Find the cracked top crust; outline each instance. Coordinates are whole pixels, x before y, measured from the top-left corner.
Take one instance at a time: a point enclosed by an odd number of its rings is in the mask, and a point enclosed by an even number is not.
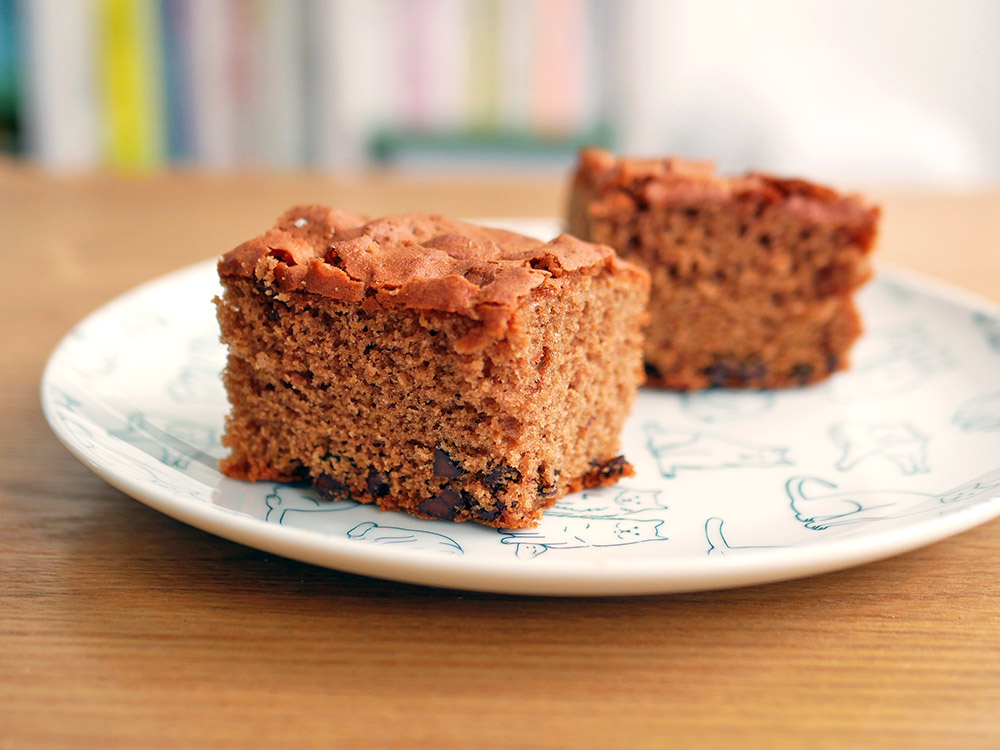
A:
[[[372,219],[325,206],[295,206],[280,217],[274,228],[224,254],[217,265],[221,277],[254,279],[273,287],[278,295],[301,291],[361,304],[365,309],[398,307],[460,314],[482,322],[491,336],[503,336],[520,299],[549,280],[571,274],[620,274],[648,287],[648,275],[638,267],[620,260],[610,247],[588,243],[565,234],[546,242],[503,230],[482,227],[439,215],[406,215]]]
[[[818,225],[842,225],[863,248],[870,248],[873,242],[880,210],[856,195],[843,195],[830,188],[803,180],[781,178],[757,172],[739,176],[719,176],[713,163],[673,157],[650,159],[619,157],[603,149],[588,148],[581,151],[575,181],[578,186],[586,186],[592,201],[587,210],[596,219],[606,212],[620,210],[622,201],[638,202],[653,209],[687,205],[700,200],[744,201],[767,205],[781,202],[786,211]]]

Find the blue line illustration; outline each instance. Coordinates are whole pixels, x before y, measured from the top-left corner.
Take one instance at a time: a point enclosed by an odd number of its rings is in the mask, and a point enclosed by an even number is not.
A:
[[[766,549],[778,549],[783,547],[772,545],[744,545],[736,546],[730,545],[723,531],[724,519],[717,517],[710,517],[705,524],[705,534],[708,545],[707,555],[718,557]]]
[[[357,501],[346,499],[333,501],[327,500],[321,500],[302,489],[280,485],[275,485],[272,491],[266,496],[265,500],[268,510],[265,517],[266,521],[282,524],[292,515],[300,513],[324,513],[337,512],[354,509],[360,505]]]
[[[797,519],[810,529],[819,530],[850,524],[877,522],[925,513],[941,513],[954,504],[965,503],[974,499],[978,501],[991,499],[991,495],[1000,492],[1000,472],[995,472],[996,476],[986,480],[976,480],[942,494],[936,494],[898,489],[860,490],[840,489],[837,484],[818,477],[792,477],[787,481],[786,490]]]
[[[666,429],[655,423],[649,423],[644,426],[649,450],[657,462],[662,475],[667,478],[674,478],[680,470],[706,470],[748,468],[761,468],[792,464],[787,455],[788,447],[765,445],[723,435],[701,431]]]
[[[1000,430],[1000,390],[968,400],[962,404],[956,412],[952,420],[963,431],[972,432]]]
[[[440,552],[451,555],[462,555],[464,551],[460,544],[450,537],[436,532],[384,525],[373,522],[364,522],[347,531],[347,537],[351,539],[393,548]]]
[[[152,423],[143,412],[134,412],[128,416],[127,424],[122,428],[109,430],[109,434],[126,442],[163,463],[176,469],[185,470],[193,460],[215,468],[216,461],[204,452],[217,444],[217,435],[213,428],[196,423],[177,420],[169,421],[161,428]]]
[[[836,465],[837,470],[846,472],[867,461],[880,459],[892,463],[903,475],[929,472],[926,455],[928,437],[919,431],[908,421],[873,423],[843,422],[832,426],[830,432],[831,439],[841,449],[842,453]]]
[[[608,490],[602,491],[577,493],[566,496],[545,512],[545,517],[556,516],[597,518],[620,517],[650,510],[664,510],[667,506],[663,505],[660,498],[661,490],[622,489],[615,491]]]
[[[167,393],[176,403],[189,404],[216,404],[224,397],[222,384],[219,375],[224,360],[219,342],[213,338],[201,336],[189,340],[186,349],[186,362],[167,386]]]
[[[973,324],[983,335],[987,343],[995,352],[1000,353],[1000,318],[995,316],[980,312],[976,312],[973,316]]]
[[[935,375],[954,366],[954,361],[946,349],[935,341],[920,322],[912,321],[907,323],[882,326],[870,330],[859,342],[852,355],[853,365],[849,372],[830,382],[827,391],[834,400],[842,403],[874,400],[899,396],[922,385]]]
[[[706,423],[714,423],[754,418],[767,413],[773,408],[775,401],[774,393],[767,391],[716,389],[707,389],[698,392],[681,394],[681,407],[691,415]]]
[[[620,518],[590,518],[546,517],[537,528],[520,530],[498,530],[502,536],[501,543],[515,546],[518,559],[532,559],[550,550],[622,546],[654,541],[666,541],[667,537],[661,533],[664,522],[660,520],[643,520]]]

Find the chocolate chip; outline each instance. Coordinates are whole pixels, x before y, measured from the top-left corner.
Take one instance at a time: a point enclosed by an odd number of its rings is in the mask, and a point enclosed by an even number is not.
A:
[[[620,477],[623,472],[626,465],[624,455],[620,455],[606,462],[592,461],[591,464],[596,470],[596,474],[603,478],[613,478]]]
[[[764,363],[758,360],[751,360],[743,363],[741,370],[744,383],[762,379],[766,376],[768,368]]]
[[[503,512],[506,508],[506,504],[501,501],[497,501],[492,509],[488,509],[477,505],[472,508],[472,512],[475,518],[482,521],[490,522],[496,520]]]
[[[837,370],[839,366],[840,362],[840,357],[836,354],[829,354],[826,360],[827,368],[828,372],[833,372]]]
[[[444,451],[440,449],[436,449],[434,454],[433,467],[434,476],[444,478],[459,478],[465,475],[466,471],[460,466]]]
[[[367,493],[377,498],[381,498],[385,497],[389,494],[390,490],[387,478],[383,473],[373,471],[369,473],[367,481]]]
[[[648,363],[644,363],[644,368],[647,378],[655,380],[659,380],[663,377],[662,372],[656,367]]]
[[[723,387],[727,385],[732,377],[738,374],[727,362],[719,362],[707,368],[703,372],[709,379],[711,387]]]
[[[752,381],[764,378],[767,373],[767,366],[756,357],[742,361],[731,359],[724,359],[720,360],[710,367],[702,371],[709,378],[711,387],[740,386]]]
[[[502,493],[510,483],[517,483],[521,481],[522,476],[519,470],[509,466],[501,464],[488,472],[482,479],[482,484],[488,488],[495,495]]]
[[[555,496],[558,491],[558,486],[555,484],[540,483],[538,489],[539,496],[543,498],[550,498]]]
[[[321,473],[314,481],[314,487],[316,491],[322,498],[331,500],[342,499],[348,492],[348,486],[342,481],[326,473]]]
[[[792,368],[790,376],[793,379],[800,385],[802,385],[808,382],[813,373],[813,367],[809,364],[797,364]]]
[[[454,520],[458,513],[468,507],[471,498],[465,493],[449,488],[444,488],[437,495],[422,501],[418,507],[419,512],[432,517],[445,520]]]
[[[714,365],[704,369],[703,372],[709,379],[710,385],[714,387],[721,387],[725,385],[727,370],[720,365]]]

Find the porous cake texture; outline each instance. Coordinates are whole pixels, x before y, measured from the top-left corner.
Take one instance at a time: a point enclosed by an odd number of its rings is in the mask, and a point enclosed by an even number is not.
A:
[[[399,216],[372,220],[320,205],[288,210],[273,229],[224,255],[218,267],[224,293],[216,302],[223,342],[230,348],[224,380],[232,406],[223,442],[232,452],[220,465],[226,476],[248,480],[311,481],[321,497],[350,498],[421,517],[476,522],[508,529],[535,525],[545,508],[570,491],[613,483],[633,470],[619,453],[619,436],[642,378],[641,346],[650,279],[642,269],[621,261],[611,249],[563,235],[548,243],[439,216]]]
[[[646,384],[685,391],[713,386],[767,388],[810,384],[848,366],[848,351],[862,331],[853,293],[870,277],[869,255],[876,235],[879,210],[856,196],[842,196],[831,189],[800,180],[779,178],[757,173],[728,178],[717,176],[711,164],[673,158],[641,160],[617,157],[600,149],[583,150],[573,182],[569,212],[569,232],[585,240],[612,245],[624,259],[643,265],[652,275],[651,318],[645,346]]]

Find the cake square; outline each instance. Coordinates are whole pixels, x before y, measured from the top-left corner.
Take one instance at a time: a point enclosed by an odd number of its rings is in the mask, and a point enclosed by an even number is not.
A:
[[[574,176],[569,209],[569,231],[582,239],[613,246],[622,258],[644,266],[652,276],[649,325],[645,347],[646,384],[685,391],[713,386],[767,388],[810,384],[848,366],[848,352],[862,330],[853,294],[871,275],[868,257],[876,235],[879,210],[857,196],[843,196],[828,188],[804,181],[752,173],[738,177],[719,177],[710,163],[676,159],[628,159],[597,149],[584,149]]]
[[[560,496],[584,488],[612,484],[633,470],[619,453],[620,433],[642,379],[641,350],[649,283],[647,272],[620,260],[612,249],[563,235],[549,242],[429,214],[370,219],[322,206],[303,206],[288,210],[271,230],[225,254],[217,265],[224,293],[216,301],[222,340],[230,349],[224,379],[231,406],[222,443],[232,451],[219,465],[226,476],[247,480],[310,481],[325,499],[347,497],[427,518],[477,522],[500,528],[532,527]]]

